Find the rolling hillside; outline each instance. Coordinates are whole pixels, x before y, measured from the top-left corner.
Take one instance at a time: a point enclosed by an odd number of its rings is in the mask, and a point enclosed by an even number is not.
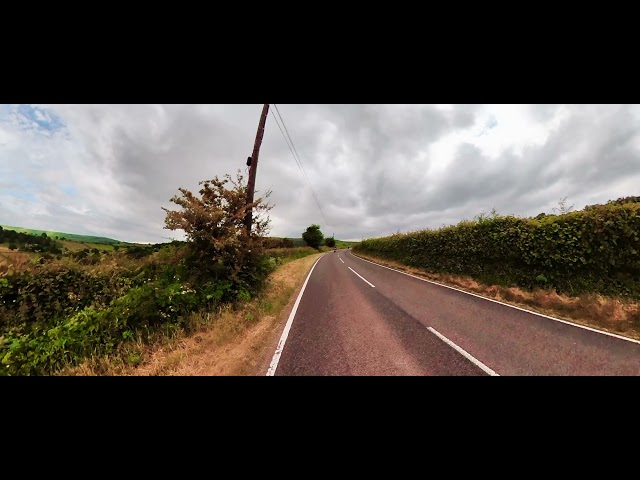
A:
[[[17,232],[21,232],[36,235],[40,235],[45,232],[47,236],[55,238],[55,237],[64,238],[68,240],[79,242],[85,242],[99,244],[107,244],[107,245],[124,243],[117,240],[105,237],[93,236],[50,231],[31,229],[19,227],[1,225],[4,230],[13,230]]]

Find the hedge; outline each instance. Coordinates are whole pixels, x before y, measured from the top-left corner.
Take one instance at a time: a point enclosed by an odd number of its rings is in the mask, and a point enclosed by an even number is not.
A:
[[[592,293],[627,296],[640,299],[640,203],[610,204],[591,206],[586,210],[559,215],[550,215],[535,219],[509,216],[461,222],[457,225],[434,230],[425,230],[362,241],[353,250],[400,262],[407,265],[435,272],[468,275],[485,282],[518,286],[530,289],[536,286],[550,288],[569,294]]]

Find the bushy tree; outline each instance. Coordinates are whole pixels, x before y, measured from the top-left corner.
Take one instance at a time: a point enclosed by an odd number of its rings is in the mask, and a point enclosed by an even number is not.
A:
[[[325,240],[325,244],[327,247],[334,248],[336,245],[335,239],[332,237],[327,237]]]
[[[171,201],[180,206],[180,210],[173,211],[163,208],[167,213],[165,220],[165,228],[172,230],[184,230],[189,243],[191,252],[190,260],[195,263],[201,273],[219,278],[237,279],[239,275],[245,278],[260,259],[262,237],[268,233],[270,220],[266,214],[272,207],[260,198],[247,205],[247,186],[239,170],[234,180],[228,173],[221,180],[217,177],[198,183],[202,186],[199,197],[184,188],[178,188],[182,195],[173,197]],[[253,219],[251,232],[248,236],[244,222],[248,208],[252,208]],[[266,192],[265,199],[269,196],[271,192]]]
[[[318,250],[323,241],[324,236],[320,229],[320,225],[313,224],[307,228],[307,229],[302,235],[303,240],[305,241],[307,245]]]

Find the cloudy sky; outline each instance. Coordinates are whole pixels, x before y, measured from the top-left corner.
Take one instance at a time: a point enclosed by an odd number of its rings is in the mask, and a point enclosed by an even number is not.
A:
[[[640,195],[640,105],[299,105],[281,104],[279,108],[325,216],[326,223],[272,115],[268,116],[255,186],[260,191],[272,190],[271,235],[298,237],[310,223],[320,223],[323,233],[353,240],[446,225],[495,209],[501,214],[529,216],[551,212],[563,196],[577,209],[623,196]],[[169,200],[181,186],[197,192],[199,181],[246,169],[245,160],[251,153],[262,105],[0,105],[0,224],[102,236],[136,242],[162,242],[172,238],[183,239],[181,233],[164,230],[164,207],[173,207]]]

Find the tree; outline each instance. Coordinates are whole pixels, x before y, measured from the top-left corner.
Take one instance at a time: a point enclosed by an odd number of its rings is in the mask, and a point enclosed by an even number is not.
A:
[[[307,243],[307,245],[313,248],[318,249],[322,243],[324,236],[320,229],[320,225],[313,224],[307,228],[307,229],[302,235],[303,240]]]
[[[167,213],[165,220],[165,228],[172,230],[184,230],[190,247],[191,255],[190,260],[196,264],[203,274],[211,274],[219,278],[235,278],[244,270],[248,274],[250,269],[249,265],[258,260],[262,249],[262,238],[268,233],[270,220],[266,214],[272,207],[260,198],[247,205],[247,186],[239,170],[235,180],[227,173],[222,181],[217,176],[213,179],[200,182],[203,186],[198,197],[185,188],[178,188],[182,195],[173,197],[171,201],[180,206],[181,210],[173,211],[163,208]],[[251,232],[248,236],[244,222],[248,208],[252,208],[253,218]],[[272,193],[266,192],[265,199]]]
[[[336,244],[334,237],[327,237],[325,240],[325,245],[328,247],[333,248],[337,245]]]

